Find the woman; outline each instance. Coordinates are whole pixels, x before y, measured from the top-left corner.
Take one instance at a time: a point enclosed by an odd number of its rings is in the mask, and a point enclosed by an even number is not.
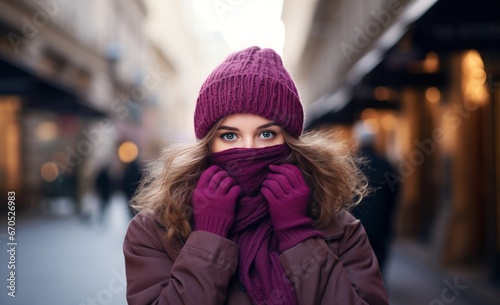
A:
[[[211,73],[201,88],[194,115],[195,133],[199,143],[188,147],[168,149],[149,170],[133,200],[134,207],[141,212],[130,222],[124,243],[127,280],[127,298],[130,305],[153,304],[388,304],[378,265],[363,228],[346,210],[359,202],[366,192],[366,182],[343,146],[320,133],[302,135],[303,111],[295,85],[283,66],[280,57],[272,50],[252,47],[232,54]]]

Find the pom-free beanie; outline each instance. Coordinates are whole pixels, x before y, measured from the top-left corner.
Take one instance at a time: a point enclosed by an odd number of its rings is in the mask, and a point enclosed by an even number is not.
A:
[[[258,47],[251,47],[231,54],[210,74],[201,87],[195,110],[194,119],[195,134],[198,139],[204,138],[217,121],[228,115],[239,113],[247,113],[259,115],[273,121],[294,137],[298,137],[302,134],[304,117],[303,110],[295,84],[286,70],[279,55],[271,49],[262,49]]]

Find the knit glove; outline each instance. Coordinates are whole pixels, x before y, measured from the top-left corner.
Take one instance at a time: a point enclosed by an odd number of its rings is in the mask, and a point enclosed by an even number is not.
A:
[[[300,169],[291,164],[284,164],[280,165],[269,165],[270,171],[262,185],[261,192],[268,203],[271,220],[278,240],[280,252],[282,252],[311,237],[322,236],[322,233],[314,229],[312,225],[312,219],[307,216],[307,208],[310,191],[301,173]]]
[[[234,179],[225,171],[216,165],[212,165],[202,173],[192,196],[192,202],[194,218],[194,226],[195,230],[203,230],[226,238],[230,228],[233,224],[236,204],[241,188],[236,183]]]

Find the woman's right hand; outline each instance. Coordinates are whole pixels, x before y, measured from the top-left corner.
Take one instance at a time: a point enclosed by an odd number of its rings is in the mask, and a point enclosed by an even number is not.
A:
[[[233,223],[237,200],[241,192],[241,187],[237,185],[235,180],[225,171],[216,165],[212,165],[202,173],[192,196],[192,202],[194,217],[194,224],[195,230],[201,230],[226,237]]]

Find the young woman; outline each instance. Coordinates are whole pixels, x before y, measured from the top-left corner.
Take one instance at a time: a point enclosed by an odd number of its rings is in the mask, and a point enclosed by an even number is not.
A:
[[[295,85],[283,66],[280,57],[272,50],[252,47],[232,54],[211,73],[201,88],[194,115],[195,133],[199,141],[188,147],[167,149],[157,161],[151,164],[133,201],[134,207],[141,212],[130,222],[124,243],[127,283],[127,297],[129,305],[164,304],[257,304],[389,304],[377,262],[361,224],[348,213],[347,209],[359,202],[366,192],[366,182],[343,145],[320,133],[302,135],[303,111]]]

